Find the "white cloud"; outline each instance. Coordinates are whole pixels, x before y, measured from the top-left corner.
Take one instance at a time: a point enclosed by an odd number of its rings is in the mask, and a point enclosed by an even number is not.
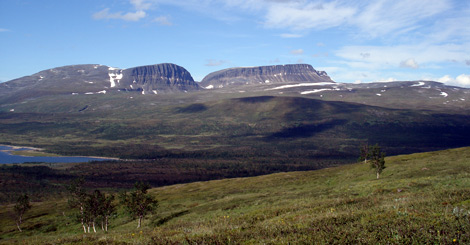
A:
[[[364,6],[355,5],[361,9],[347,24],[355,26],[359,28],[359,31],[371,37],[375,37],[389,35],[403,34],[419,28],[421,24],[420,22],[432,16],[434,16],[447,10],[451,7],[451,2],[448,0],[434,0],[420,1],[398,0],[383,0],[379,1],[370,1]]]
[[[380,82],[384,83],[389,82],[399,81],[395,78],[392,77],[385,79],[380,79],[373,81],[376,82]]]
[[[447,84],[455,82],[455,79],[451,77],[449,76],[451,75],[446,75],[436,80],[439,82]]]
[[[406,60],[405,60],[400,63],[400,67],[406,68],[410,68],[415,69],[419,68],[419,66],[417,62],[416,63],[415,59],[411,58]]]
[[[302,49],[295,49],[297,50],[292,50],[290,53],[294,55],[300,55],[304,54],[304,50]]]
[[[464,87],[470,87],[470,73],[469,75],[465,74],[462,74],[454,78],[449,75],[446,75],[436,80],[439,82],[446,84]]]
[[[169,18],[165,16],[161,16],[156,18],[152,21],[154,22],[160,24],[158,25],[167,26],[172,26],[173,24],[169,19]]]
[[[299,34],[284,33],[280,35],[280,37],[287,38],[299,38],[304,36]]]
[[[130,3],[134,6],[136,10],[146,10],[150,8],[151,8],[152,4],[153,3],[145,0],[130,0]]]
[[[9,29],[1,28],[0,27],[0,32],[9,32],[10,30]]]
[[[321,30],[342,25],[346,20],[350,18],[355,14],[356,10],[352,7],[344,6],[337,1],[330,2],[322,1],[318,1],[314,3],[303,1],[289,1],[286,3],[273,3],[269,4],[267,12],[265,16],[265,26],[269,28],[286,28],[296,30],[316,29]]]
[[[456,82],[456,83],[464,86],[470,86],[470,75],[462,74],[458,76],[457,75]]]
[[[228,61],[224,60],[219,60],[209,59],[207,63],[206,62],[205,66],[209,66],[211,67],[215,66],[219,66],[229,63]]]
[[[419,60],[419,67],[426,67],[428,68],[439,63],[445,63],[454,61],[463,62],[468,58],[468,47],[470,47],[470,43],[456,44],[447,44],[439,45],[423,43],[418,44],[387,46],[346,46],[335,51],[335,55],[346,60],[344,63],[352,67],[361,68],[380,69],[402,67],[418,68],[417,60]],[[364,54],[369,54],[366,60]],[[409,58],[413,56],[413,60]]]
[[[109,8],[106,8],[101,11],[94,14],[93,13],[93,18],[96,19],[119,19],[127,21],[137,21],[141,19],[146,17],[148,15],[142,10],[138,10],[135,12],[129,12],[124,14],[121,12],[111,13],[109,12]]]

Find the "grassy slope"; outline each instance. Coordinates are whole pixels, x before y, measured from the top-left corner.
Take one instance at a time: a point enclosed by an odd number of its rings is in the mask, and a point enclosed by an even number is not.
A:
[[[151,193],[159,199],[160,205],[157,213],[146,220],[142,230],[135,229],[136,221],[130,221],[121,214],[112,221],[110,232],[87,235],[81,235],[79,225],[71,224],[65,201],[35,203],[33,209],[26,216],[23,233],[17,232],[11,218],[11,206],[0,211],[0,243],[26,242],[31,243],[76,243],[87,242],[164,243],[173,242],[204,243],[285,243],[289,242],[316,243],[451,243],[456,242],[464,244],[470,242],[470,220],[461,213],[455,213],[456,207],[470,210],[470,147],[442,151],[390,157],[386,159],[387,166],[380,180],[376,180],[372,171],[365,164],[356,164],[308,172],[298,172],[282,173],[250,178],[242,178],[184,184],[152,189]]]

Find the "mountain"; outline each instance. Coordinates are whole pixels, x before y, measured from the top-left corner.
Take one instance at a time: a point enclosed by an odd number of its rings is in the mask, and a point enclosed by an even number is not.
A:
[[[288,65],[260,66],[258,67],[242,67],[225,69],[211,73],[204,78],[201,82],[201,86],[208,88],[221,88],[229,86],[237,86],[255,84],[269,84],[274,83],[274,84],[290,82],[323,82],[334,83],[325,71],[316,71],[311,65],[305,64],[290,64]]]
[[[193,79],[191,75],[187,70],[180,66],[166,63],[167,64],[162,64],[136,67],[123,70],[113,70],[116,72],[110,74],[111,79],[116,79],[116,83],[114,85],[119,88],[129,91],[142,91],[142,94],[152,93],[156,94],[160,92],[164,93],[171,92],[185,92],[199,90],[200,88],[198,84]]]
[[[200,88],[187,70],[180,66],[173,64],[165,63],[155,65],[143,66],[126,69],[120,69],[102,65],[90,64],[65,66],[42,71],[32,75],[16,79],[0,84],[0,91],[1,101],[8,102],[31,98],[35,98],[48,95],[73,94],[105,94],[109,92],[126,91],[137,91],[143,94],[169,93],[199,90]]]

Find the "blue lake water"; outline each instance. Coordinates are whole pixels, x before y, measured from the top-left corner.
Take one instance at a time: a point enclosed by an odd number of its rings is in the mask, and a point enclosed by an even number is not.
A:
[[[4,150],[13,150],[13,148],[9,146],[0,146],[0,164],[17,163],[37,162],[56,163],[76,163],[80,162],[101,161],[111,160],[113,159],[108,159],[88,157],[32,157],[12,155],[8,152],[4,152]],[[15,149],[18,150],[26,150],[30,148],[28,148]]]

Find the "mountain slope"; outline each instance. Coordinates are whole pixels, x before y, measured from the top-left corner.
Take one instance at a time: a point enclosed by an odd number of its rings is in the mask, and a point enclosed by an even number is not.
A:
[[[470,117],[466,115],[450,114],[432,111],[391,109],[352,103],[328,101],[307,98],[278,96],[262,96],[220,99],[212,101],[194,103],[194,97],[185,103],[177,102],[187,97],[174,96],[172,104],[168,96],[144,96],[134,97],[124,94],[106,95],[87,95],[67,96],[67,100],[57,97],[52,99],[48,97],[7,107],[0,115],[0,132],[2,143],[42,147],[57,153],[77,155],[91,155],[113,156],[127,158],[157,158],[174,151],[221,156],[246,157],[278,157],[329,159],[356,159],[358,146],[366,142],[379,143],[384,146],[388,154],[395,154],[434,150],[470,145]],[[146,145],[137,152],[138,145]],[[9,112],[8,108],[14,108],[15,112]]]
[[[174,64],[165,63],[156,65],[136,67],[127,69],[121,69],[100,65],[74,65],[55,68],[39,72],[30,76],[23,77],[0,84],[0,103],[6,103],[18,101],[50,95],[104,94],[121,91],[138,91],[139,93],[148,94],[195,91],[200,89],[198,85],[187,70]]]
[[[12,218],[12,205],[0,210],[0,243],[142,243],[172,244],[177,243],[213,244],[238,243],[269,243],[348,244],[354,243],[377,244],[427,244],[468,244],[470,240],[470,224],[466,213],[470,208],[470,184],[468,162],[470,151],[469,147],[444,151],[386,157],[386,168],[378,181],[369,166],[362,163],[314,171],[282,173],[248,178],[240,178],[176,185],[152,189],[150,193],[159,200],[159,209],[144,221],[142,230],[135,229],[136,221],[129,220],[121,210],[111,219],[109,232],[105,233],[100,230],[95,234],[83,235],[80,224],[73,220],[73,210],[67,207],[66,200],[60,199],[33,203],[33,209],[26,214],[22,233],[18,232]]]

